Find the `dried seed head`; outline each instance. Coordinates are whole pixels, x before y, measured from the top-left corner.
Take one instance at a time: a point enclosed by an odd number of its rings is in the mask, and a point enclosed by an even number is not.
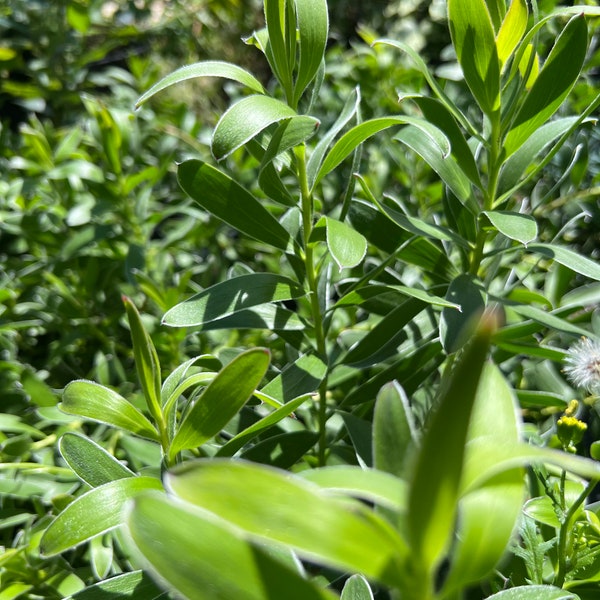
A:
[[[595,395],[600,395],[600,342],[587,338],[583,338],[571,347],[565,360],[565,365],[564,372],[571,383],[576,387]]]

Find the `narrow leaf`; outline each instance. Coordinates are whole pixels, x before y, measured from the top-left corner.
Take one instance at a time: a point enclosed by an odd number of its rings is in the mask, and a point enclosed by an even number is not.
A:
[[[367,581],[362,575],[352,575],[346,582],[342,591],[340,600],[373,600],[373,594]]]
[[[76,546],[96,536],[111,530],[122,524],[122,509],[126,502],[141,492],[153,489],[162,489],[160,480],[149,477],[128,477],[113,481],[93,489],[72,501],[50,524],[45,531],[40,543],[40,548],[43,555],[47,557],[59,554]]]
[[[290,401],[298,396],[316,391],[327,372],[327,365],[318,357],[312,354],[301,355],[296,361],[289,364],[260,391],[280,401],[285,403]]]
[[[565,247],[554,244],[529,244],[528,250],[554,260],[574,271],[591,279],[600,280],[600,266],[594,261]]]
[[[572,17],[558,38],[536,80],[516,116],[512,127],[505,140],[504,146],[507,157],[515,151],[557,110],[569,93],[579,76],[587,52],[587,26],[584,15]]]
[[[185,66],[178,69],[165,77],[153,86],[138,99],[135,106],[136,109],[157,93],[179,82],[198,77],[221,77],[235,81],[240,83],[259,93],[264,93],[264,89],[261,83],[252,75],[247,71],[237,65],[221,61],[207,61]]]
[[[112,390],[94,382],[83,380],[76,380],[67,385],[63,393],[62,403],[58,407],[65,413],[76,415],[113,426],[152,440],[159,441],[159,434],[148,419],[129,402]]]
[[[289,239],[289,234],[271,214],[262,205],[253,195],[228,176],[217,169],[201,161],[192,159],[180,164],[178,170],[178,179],[183,190],[187,193],[207,211],[243,233],[276,248],[286,250]]]
[[[529,585],[527,586],[520,586],[505,590],[489,596],[487,600],[580,600],[579,596],[574,593],[548,585]]]
[[[264,376],[268,367],[270,357],[267,350],[260,348],[255,348],[239,355],[223,368],[205,389],[186,415],[173,440],[169,452],[171,459],[182,450],[197,447],[216,435],[226,425],[248,400]]]
[[[128,599],[135,600],[167,600],[166,592],[162,593],[149,575],[141,571],[133,571],[115,576],[87,587],[83,590],[67,598],[66,600],[124,600]]]
[[[498,56],[502,68],[509,59],[524,35],[527,26],[528,10],[526,0],[512,0],[508,11],[505,16],[497,36],[496,41]]]
[[[200,325],[229,316],[239,311],[270,302],[277,302],[299,297],[305,294],[303,288],[296,282],[284,276],[265,273],[254,273],[229,279],[208,288],[170,309],[163,317],[163,324],[174,327],[184,327]]]

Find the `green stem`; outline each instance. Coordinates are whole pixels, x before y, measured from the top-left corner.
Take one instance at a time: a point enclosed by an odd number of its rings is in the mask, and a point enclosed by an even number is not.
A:
[[[295,148],[295,153],[297,160],[297,170],[301,193],[301,207],[304,241],[304,258],[306,277],[309,290],[309,294],[312,317],[314,327],[316,348],[322,359],[326,360],[326,349],[324,323],[320,308],[318,289],[318,280],[315,265],[314,249],[310,241],[313,225],[313,197],[308,185],[306,166],[305,146],[301,145]],[[327,375],[319,385],[318,422],[319,431],[318,462],[322,467],[326,460],[327,441],[326,436],[327,410],[326,400],[327,384]]]
[[[575,501],[570,507],[561,523],[558,535],[558,571],[554,583],[555,587],[562,587],[565,583],[568,567],[568,563],[566,554],[568,537],[572,520],[581,505],[589,495],[598,483],[598,479],[589,482]],[[564,487],[561,486],[561,502],[564,502]],[[563,482],[561,476],[561,485]]]

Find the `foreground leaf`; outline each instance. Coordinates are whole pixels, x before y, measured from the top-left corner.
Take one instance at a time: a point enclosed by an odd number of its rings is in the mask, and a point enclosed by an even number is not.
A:
[[[334,595],[313,585],[262,547],[249,543],[241,534],[208,515],[163,495],[154,494],[138,497],[130,506],[126,519],[129,537],[137,552],[152,572],[170,588],[175,590],[190,600],[272,600],[285,597],[290,600],[334,600]]]

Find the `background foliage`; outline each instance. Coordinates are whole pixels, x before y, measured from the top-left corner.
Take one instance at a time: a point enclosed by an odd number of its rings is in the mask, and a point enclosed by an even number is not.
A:
[[[598,336],[598,278],[589,263],[524,252],[529,244],[555,244],[595,260],[600,254],[598,199],[600,140],[592,122],[577,128],[535,178],[510,196],[510,210],[535,217],[535,235],[491,214],[488,224],[474,223],[447,190],[450,180],[409,149],[386,130],[321,180],[313,202],[319,220],[303,250],[314,247],[315,287],[330,311],[322,324],[302,286],[313,266],[290,259],[289,248],[252,235],[243,219],[227,225],[193,201],[196,167],[215,164],[210,145],[214,126],[230,104],[250,97],[243,87],[202,77],[168,89],[132,112],[137,99],[163,76],[183,64],[209,59],[228,60],[252,71],[273,98],[284,98],[264,55],[239,41],[265,25],[261,2],[188,2],[64,0],[14,0],[0,4],[0,487],[0,599],[85,597],[95,591],[111,597],[156,598],[162,593],[142,565],[186,594],[222,576],[218,565],[181,562],[179,571],[152,554],[152,539],[167,535],[159,515],[178,510],[182,530],[171,533],[189,556],[205,556],[211,549],[185,534],[194,530],[228,547],[253,598],[277,597],[292,584],[301,598],[384,598],[411,585],[361,557],[387,552],[390,561],[404,561],[403,538],[419,549],[424,561],[412,563],[414,581],[445,577],[444,548],[431,548],[429,540],[449,537],[454,525],[435,511],[454,504],[465,490],[450,491],[419,514],[422,497],[435,498],[459,479],[449,461],[433,460],[442,444],[453,459],[478,435],[500,445],[489,427],[503,421],[505,438],[525,437],[538,446],[568,449],[593,458],[600,422],[593,398],[571,411],[588,429],[574,444],[558,437],[557,421],[572,398],[585,399],[560,372],[566,349],[581,335]],[[424,70],[390,44],[371,45],[378,37],[405,43],[422,57],[457,107],[478,126],[482,121],[473,82],[460,79],[451,45],[445,2],[329,3],[330,23],[325,72],[314,113],[321,135],[385,116],[419,116],[398,94],[415,97],[428,87]],[[519,508],[519,534],[499,571],[485,570],[466,583],[449,573],[443,598],[572,598],[560,586],[585,599],[597,595],[599,526],[592,494],[595,467],[562,457],[558,476],[538,466],[529,474],[529,501],[521,514],[522,472],[510,470],[470,497],[472,515],[500,491],[507,501],[497,512]],[[280,219],[290,207],[273,199],[263,184],[264,146],[243,148],[224,138],[218,174],[209,169],[207,177],[233,177]],[[228,280],[241,295],[246,281],[298,327],[249,327],[235,307],[210,318],[211,299],[240,301],[230,289],[210,287]],[[583,72],[555,118],[581,115],[598,95],[597,19],[591,18]],[[477,332],[478,358],[462,355],[455,339],[469,314],[483,305],[483,296],[503,302],[509,323],[497,332],[491,323]],[[233,501],[244,484],[290,510],[271,515],[258,503],[244,523]],[[232,505],[228,518],[246,533],[236,535],[182,507],[181,500],[202,506]],[[362,544],[355,552],[324,543],[317,515]],[[535,40],[539,56],[547,57],[568,20],[551,20]],[[477,269],[463,242],[477,244],[478,230],[498,243]],[[448,428],[465,393],[473,400],[473,429]],[[276,539],[267,553],[257,521],[276,531],[293,522],[299,539]],[[426,421],[430,432],[407,497],[408,463]],[[299,157],[277,164],[283,183],[298,197],[293,178]],[[168,495],[142,492],[163,490],[158,477],[177,463],[217,456],[201,468],[179,466],[164,477]],[[345,222],[360,234],[347,246],[335,246],[336,236]],[[390,533],[388,521],[403,523],[406,496],[413,530]],[[125,502],[137,495],[127,535],[120,528]],[[188,322],[182,302],[205,289]],[[300,474],[292,480],[256,466],[261,463]],[[474,366],[491,344],[494,367]],[[473,561],[458,546],[450,557],[460,566]],[[537,3],[542,16],[561,6],[552,0]],[[356,514],[354,521],[335,521],[348,505]],[[269,575],[266,596],[253,564]],[[439,402],[438,424],[428,416],[433,402]],[[239,588],[224,588],[223,597],[241,597]],[[225,459],[233,455],[251,462],[239,467]],[[358,467],[375,467],[361,484]],[[486,406],[479,385],[497,400]],[[459,274],[471,270],[480,288]],[[514,394],[520,402],[518,420],[512,413]],[[332,499],[322,489],[348,492]],[[321,403],[311,403],[320,385]]]

